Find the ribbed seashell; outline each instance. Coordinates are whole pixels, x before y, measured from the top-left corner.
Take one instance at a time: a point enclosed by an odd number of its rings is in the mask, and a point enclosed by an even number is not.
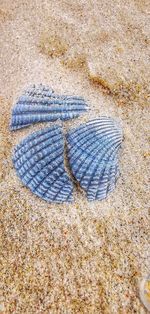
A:
[[[55,121],[59,119],[62,120],[67,120],[78,117],[88,109],[87,105],[82,97],[59,95],[55,94],[53,90],[52,91],[49,87],[41,85],[37,86],[33,86],[27,89],[24,93],[18,100],[12,111],[12,116],[10,128],[12,130],[16,130],[30,125],[35,123],[42,122]]]
[[[70,163],[71,170],[74,176],[79,183],[82,188],[86,191],[88,200],[101,200],[107,197],[108,193],[114,190],[117,178],[118,178],[119,174],[118,155],[118,151],[121,145],[122,139],[122,131],[119,125],[112,119],[108,117],[100,117],[100,118],[90,121],[89,122],[69,131],[67,135],[68,151],[69,165]]]
[[[73,200],[73,187],[69,177],[66,172],[64,166],[64,147],[63,136],[61,128],[59,125],[54,125],[54,126],[42,129],[38,131],[33,133],[27,137],[16,147],[14,151],[13,160],[14,166],[18,175],[25,186],[29,188],[32,192],[41,198],[49,202],[61,203],[62,202],[69,202]]]

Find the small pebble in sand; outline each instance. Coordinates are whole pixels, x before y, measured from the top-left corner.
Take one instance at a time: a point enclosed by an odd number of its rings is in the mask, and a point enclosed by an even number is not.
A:
[[[150,311],[150,275],[147,276],[147,277],[142,280],[140,287],[140,296],[141,300],[147,309]]]

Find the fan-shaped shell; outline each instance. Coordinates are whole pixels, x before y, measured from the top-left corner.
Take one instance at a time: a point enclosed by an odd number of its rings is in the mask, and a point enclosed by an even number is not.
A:
[[[52,91],[49,87],[41,85],[37,86],[33,86],[27,89],[24,93],[18,100],[12,111],[12,117],[10,126],[11,130],[16,130],[21,128],[26,127],[34,123],[42,122],[55,121],[59,119],[62,120],[66,120],[78,117],[78,116],[86,111],[88,107],[83,98],[79,97],[71,96],[59,95],[55,94],[53,90]]]
[[[73,193],[73,187],[71,182],[65,170],[64,165],[64,151],[63,136],[62,131],[60,126],[54,124],[54,126],[47,128],[41,130],[33,133],[24,139],[15,149],[13,158],[13,162],[18,175],[25,186],[29,188],[33,193],[37,195],[41,198],[49,202],[54,202],[58,203],[65,202],[69,202],[73,200],[72,191]]]
[[[101,117],[91,121],[76,128],[71,130],[67,135],[68,149],[68,156],[71,169],[74,176],[77,180],[81,186],[86,192],[88,200],[101,200],[106,198],[107,194],[112,191],[115,187],[116,181],[119,175],[118,155],[118,151],[121,145],[122,139],[122,131],[121,129],[114,120],[108,117]]]

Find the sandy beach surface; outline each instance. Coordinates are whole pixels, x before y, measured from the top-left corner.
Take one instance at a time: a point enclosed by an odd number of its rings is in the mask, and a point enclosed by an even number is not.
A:
[[[0,0],[0,64],[1,68],[0,81],[0,176],[1,240],[1,283],[0,314],[35,314],[62,313],[117,314],[148,313],[139,298],[139,288],[141,280],[149,273],[150,257],[150,247],[149,243],[150,223],[148,208],[148,182],[149,150],[148,137],[149,125],[148,92],[150,74],[149,53],[149,0],[143,0],[75,0],[15,0]],[[75,187],[73,204],[49,204],[41,200],[25,188],[17,176],[11,160],[13,148],[20,140],[33,131],[39,129],[41,125],[32,126],[23,130],[10,133],[9,128],[11,110],[17,98],[25,88],[33,84],[42,83],[51,86],[57,93],[81,95],[89,102],[90,112],[77,119],[65,123],[64,128],[66,132],[70,128],[92,118],[102,115],[112,116],[122,124],[124,139],[120,156],[120,164],[121,174],[115,190],[105,201],[87,202],[84,192]]]

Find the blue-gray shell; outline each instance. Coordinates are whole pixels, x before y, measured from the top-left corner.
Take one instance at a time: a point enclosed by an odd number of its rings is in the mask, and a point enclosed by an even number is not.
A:
[[[67,135],[68,155],[70,167],[73,174],[76,179],[79,183],[82,188],[86,191],[88,200],[101,200],[107,197],[108,193],[114,190],[117,179],[119,175],[118,152],[121,145],[122,139],[122,132],[121,128],[112,118],[106,117],[100,117],[100,118],[90,121],[89,122],[69,131]]]
[[[65,170],[64,165],[64,147],[63,136],[62,131],[60,126],[54,124],[54,126],[42,129],[38,131],[33,133],[27,137],[15,148],[13,158],[13,163],[17,173],[24,185],[27,187],[35,194],[48,202],[62,203],[63,202],[71,202],[73,199],[73,187],[72,183]]]
[[[40,122],[44,122],[55,121],[59,119],[62,120],[67,120],[78,117],[88,109],[87,105],[82,97],[59,95],[55,94],[53,90],[46,86],[41,84],[37,86],[34,85],[26,90],[22,96],[18,100],[12,111],[12,115],[10,127],[11,130],[16,130],[21,128],[26,127],[32,124]]]

